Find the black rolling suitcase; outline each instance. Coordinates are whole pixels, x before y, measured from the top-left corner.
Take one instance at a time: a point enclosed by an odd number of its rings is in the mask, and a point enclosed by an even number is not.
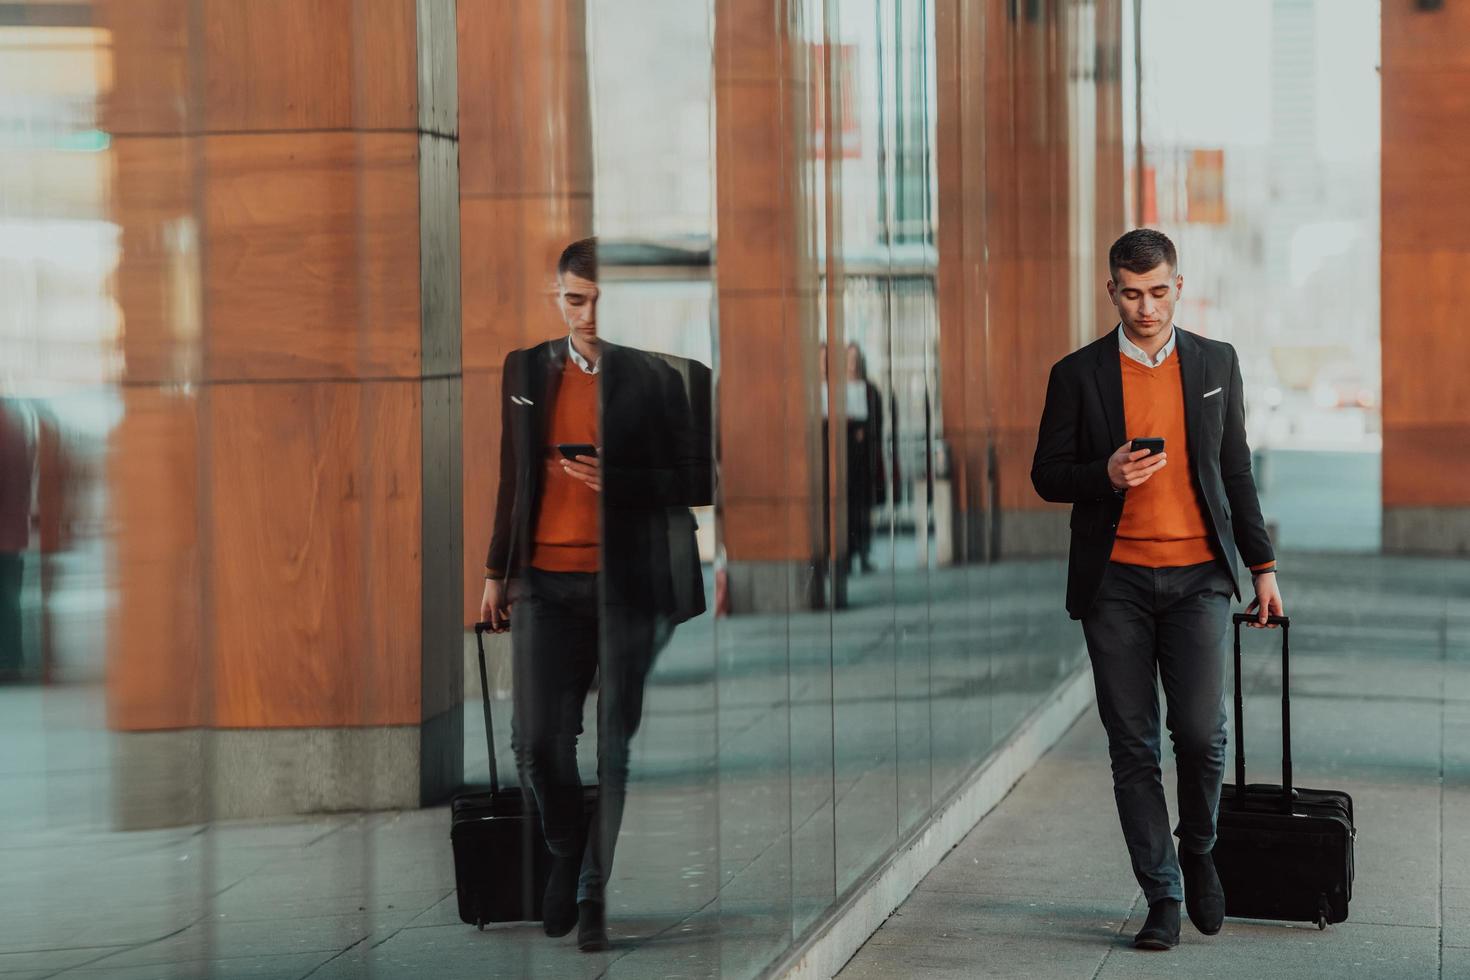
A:
[[[460,919],[482,929],[489,922],[536,921],[542,918],[542,898],[550,872],[551,856],[544,839],[539,815],[530,797],[519,788],[502,789],[499,784],[483,638],[489,624],[477,623],[476,632],[491,783],[490,791],[458,794],[451,802],[451,837],[454,859]],[[584,788],[584,820],[589,819],[596,805],[596,786]]]
[[[1233,616],[1235,688],[1235,785],[1224,787],[1219,807],[1216,844],[1212,854],[1226,898],[1226,914],[1234,917],[1314,922],[1321,928],[1347,919],[1354,875],[1354,828],[1352,799],[1346,792],[1293,787],[1290,737],[1289,644],[1289,617],[1270,617],[1270,623],[1280,624],[1282,641],[1283,772],[1281,785],[1246,784],[1243,742],[1243,706],[1240,626],[1256,618],[1245,613]]]

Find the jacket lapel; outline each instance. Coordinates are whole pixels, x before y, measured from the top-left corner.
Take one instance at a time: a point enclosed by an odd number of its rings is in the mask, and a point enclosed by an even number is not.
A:
[[[1109,452],[1113,451],[1127,439],[1124,407],[1121,367],[1119,361],[1117,334],[1116,329],[1096,342],[1098,354],[1095,371],[1095,378],[1105,417],[1109,435]]]
[[[1194,449],[1200,445],[1199,437],[1200,409],[1199,401],[1202,391],[1204,373],[1203,352],[1193,336],[1175,326],[1177,337],[1175,351],[1179,359],[1189,454],[1195,470],[1198,466],[1198,453]]]
[[[539,474],[541,463],[540,454],[544,449],[553,409],[566,359],[567,339],[552,340],[543,345],[541,360],[536,373],[536,385],[539,389],[536,399],[536,409],[532,414],[534,421],[531,445],[537,454],[535,465]]]
[[[598,430],[605,444],[607,425],[612,408],[615,404],[615,397],[621,386],[622,376],[628,368],[618,346],[601,339],[601,345],[599,376],[599,397],[601,417],[599,419]]]

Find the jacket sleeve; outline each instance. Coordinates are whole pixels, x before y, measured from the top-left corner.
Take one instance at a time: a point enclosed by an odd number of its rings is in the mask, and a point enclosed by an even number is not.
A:
[[[613,463],[605,464],[604,491],[606,504],[615,507],[685,506],[690,507],[707,505],[713,501],[713,468],[711,436],[710,370],[703,365],[692,361],[687,362],[687,383],[669,364],[659,361],[654,366],[653,386],[661,408],[659,414],[665,423],[662,439],[668,447],[661,466],[620,466]]]
[[[1078,461],[1078,426],[1080,415],[1080,399],[1076,380],[1057,363],[1050,374],[1031,473],[1033,486],[1043,499],[1057,504],[1110,498],[1116,493],[1107,474],[1107,459]]]
[[[1243,382],[1237,354],[1231,346],[1231,376],[1220,453],[1220,471],[1231,513],[1235,542],[1242,560],[1248,567],[1255,568],[1274,561],[1274,554],[1264,521],[1253,476],[1251,454],[1246,438]]]
[[[501,424],[499,480],[496,494],[493,530],[486,561],[486,575],[490,578],[503,579],[509,574],[512,557],[509,553],[515,506],[517,459],[514,442],[512,413],[513,403],[510,398],[510,388],[515,377],[519,351],[513,351],[505,358],[501,377]]]

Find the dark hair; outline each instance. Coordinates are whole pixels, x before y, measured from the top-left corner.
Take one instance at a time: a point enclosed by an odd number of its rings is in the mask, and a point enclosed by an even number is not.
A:
[[[1141,228],[1127,232],[1111,245],[1108,256],[1110,276],[1116,281],[1120,269],[1137,274],[1143,274],[1166,262],[1172,272],[1178,269],[1177,252],[1173,242],[1163,233],[1153,229]]]
[[[568,272],[588,281],[597,281],[598,269],[598,246],[596,237],[591,237],[572,242],[561,253],[557,266],[557,275],[561,276]]]

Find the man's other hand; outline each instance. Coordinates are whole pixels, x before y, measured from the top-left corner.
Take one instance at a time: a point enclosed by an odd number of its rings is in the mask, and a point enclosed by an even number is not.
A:
[[[595,456],[578,455],[574,460],[561,459],[564,471],[569,475],[582,482],[594,491],[600,491],[602,487],[600,473],[600,459]]]
[[[1276,581],[1276,575],[1273,571],[1254,575],[1254,586],[1257,597],[1246,607],[1246,615],[1256,615],[1256,621],[1249,625],[1253,628],[1277,628],[1273,625],[1268,626],[1267,620],[1269,616],[1285,616],[1284,603]]]
[[[1109,459],[1107,468],[1110,481],[1115,489],[1121,490],[1138,486],[1145,482],[1167,463],[1167,452],[1162,452],[1151,456],[1146,448],[1130,452],[1131,440],[1118,449]]]
[[[504,580],[486,579],[480,612],[480,621],[489,623],[492,632],[500,633],[510,629],[511,602],[508,597],[508,589]]]

